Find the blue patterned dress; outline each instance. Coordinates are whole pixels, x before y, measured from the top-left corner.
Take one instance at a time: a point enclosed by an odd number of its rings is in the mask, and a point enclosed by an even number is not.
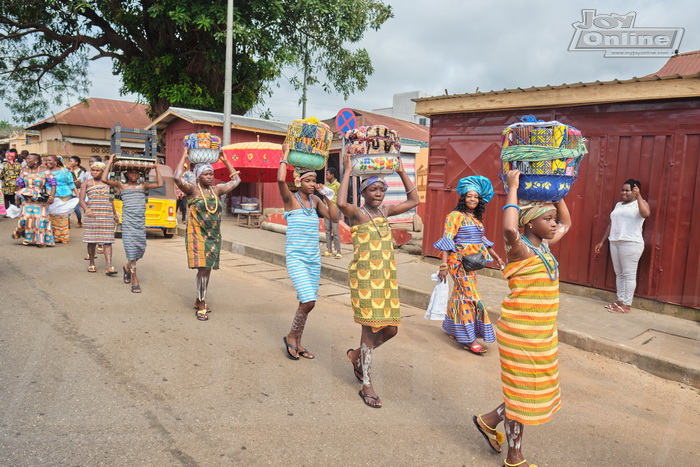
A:
[[[146,249],[146,229],[145,225],[146,193],[141,184],[136,187],[128,187],[122,190],[121,195],[121,199],[123,204],[122,211],[122,233],[123,243],[127,260],[131,261],[139,259],[143,257]]]
[[[289,276],[296,291],[299,302],[305,303],[317,300],[320,277],[321,260],[319,242],[319,218],[311,200],[311,211],[300,209],[285,212],[284,216],[288,225],[286,236],[286,263]]]

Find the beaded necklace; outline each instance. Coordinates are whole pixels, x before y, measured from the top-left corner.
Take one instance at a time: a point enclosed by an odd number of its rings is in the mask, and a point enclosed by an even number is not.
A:
[[[294,193],[300,205],[302,210],[305,215],[310,216],[314,211],[313,203],[313,199],[309,196],[309,203],[310,207],[308,208],[304,205],[298,191]]]
[[[524,242],[536,255],[540,257],[544,264],[549,277],[551,281],[557,280],[559,276],[558,263],[556,259],[551,253],[546,243],[542,242],[539,247],[535,247],[531,242],[525,235],[521,235],[521,237]],[[545,258],[544,254],[549,254],[553,261],[553,265]]]
[[[388,232],[384,234],[383,235],[374,220],[374,218],[370,213],[365,206],[364,204],[360,209],[364,211],[367,214],[380,237],[383,238],[387,237],[391,232],[390,227]]]
[[[214,198],[215,202],[215,206],[213,210],[210,210],[201,186],[199,182],[197,183],[200,193],[200,194],[204,202],[205,208],[210,214],[214,214],[217,212],[218,208],[218,198],[210,186],[208,189],[212,194]]]

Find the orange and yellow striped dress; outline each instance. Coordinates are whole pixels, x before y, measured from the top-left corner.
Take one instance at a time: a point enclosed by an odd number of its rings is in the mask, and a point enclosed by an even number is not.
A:
[[[526,425],[539,425],[547,422],[560,407],[560,393],[558,373],[558,337],[556,323],[559,304],[559,279],[550,279],[543,261],[538,255],[524,260],[508,264],[504,271],[511,292],[503,301],[496,332],[501,366],[501,376],[507,417]],[[551,265],[557,264],[550,252],[544,256]]]

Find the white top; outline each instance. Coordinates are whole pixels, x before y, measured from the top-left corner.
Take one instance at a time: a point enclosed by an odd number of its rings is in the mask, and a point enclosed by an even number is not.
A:
[[[625,204],[618,202],[610,215],[611,221],[611,225],[610,234],[608,238],[609,241],[628,241],[640,243],[644,243],[642,231],[643,224],[645,219],[641,215],[639,209],[637,199],[632,202]]]

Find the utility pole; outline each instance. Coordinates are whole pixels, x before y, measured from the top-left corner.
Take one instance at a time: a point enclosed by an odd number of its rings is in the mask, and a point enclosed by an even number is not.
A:
[[[302,119],[306,118],[307,91],[308,70],[309,66],[308,38],[307,35],[305,42],[304,50],[303,69],[303,76],[302,99]]]
[[[232,70],[233,40],[232,36],[233,24],[233,18],[234,0],[228,0],[227,13],[226,44],[225,73],[224,107],[223,111],[224,115],[223,120],[223,131],[222,146],[230,145],[231,140],[231,112],[232,90]]]

